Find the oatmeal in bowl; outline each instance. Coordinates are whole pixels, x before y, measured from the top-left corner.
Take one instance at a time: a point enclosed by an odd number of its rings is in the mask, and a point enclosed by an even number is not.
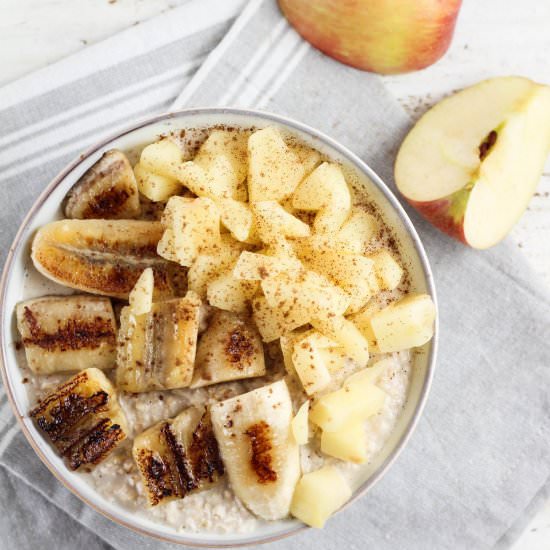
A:
[[[76,494],[113,520],[144,533],[185,544],[242,544],[263,542],[298,531],[304,524],[319,527],[379,478],[404,445],[422,409],[430,383],[435,353],[436,305],[429,266],[412,225],[393,196],[373,172],[349,152],[316,131],[274,115],[228,110],[207,109],[177,113],[141,124],[94,149],[60,175],[37,202],[20,231],[5,270],[2,291],[2,338],[5,382],[26,436],[47,466]]]

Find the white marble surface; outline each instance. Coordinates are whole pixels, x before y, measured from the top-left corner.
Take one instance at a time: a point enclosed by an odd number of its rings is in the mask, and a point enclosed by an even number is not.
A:
[[[452,46],[445,58],[432,67],[421,72],[384,78],[388,87],[411,114],[417,117],[436,101],[450,92],[489,76],[519,74],[550,84],[550,75],[548,71],[550,7],[549,0],[465,0]],[[6,83],[77,51],[114,33],[183,3],[187,0],[0,0],[0,85]],[[545,284],[550,285],[550,165],[549,161],[537,192],[531,202],[528,210],[512,233],[512,238],[523,251]],[[526,528],[512,550],[548,550],[550,546],[550,501]]]

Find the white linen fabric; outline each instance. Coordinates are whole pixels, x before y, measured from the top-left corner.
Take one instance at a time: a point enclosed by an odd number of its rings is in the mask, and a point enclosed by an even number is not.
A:
[[[506,241],[486,253],[470,250],[439,233],[408,209],[425,245],[434,271],[440,306],[440,351],[435,380],[425,413],[409,445],[392,469],[364,498],[330,521],[324,531],[312,531],[269,545],[274,549],[302,548],[307,549],[360,548],[424,550],[506,548],[547,491],[550,463],[547,458],[550,432],[550,365],[550,300],[516,248]],[[9,208],[3,211],[0,226],[3,259],[20,221],[39,192],[61,168],[87,146],[141,116],[175,108],[198,106],[253,107],[288,115],[328,133],[362,157],[393,188],[392,167],[398,145],[412,123],[395,100],[389,96],[378,77],[339,64],[310,47],[284,21],[273,0],[196,0],[1,89],[0,94],[0,185]],[[90,509],[61,486],[40,462],[19,432],[3,393],[0,402],[0,523],[2,548],[31,548],[37,542],[58,549],[79,547],[117,549],[170,547],[118,527]]]

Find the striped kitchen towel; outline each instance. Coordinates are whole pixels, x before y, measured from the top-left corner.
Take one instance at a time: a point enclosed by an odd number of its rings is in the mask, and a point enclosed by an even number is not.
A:
[[[508,547],[511,537],[545,493],[550,472],[546,446],[550,433],[548,398],[550,352],[547,345],[549,299],[517,251],[507,242],[485,253],[471,251],[439,234],[411,212],[430,257],[439,293],[441,334],[439,366],[425,414],[407,449],[385,477],[364,498],[330,521],[326,530],[305,532],[297,538],[272,544],[273,549],[301,547],[307,549],[360,548],[424,550]],[[148,24],[132,30],[0,91],[0,144],[0,182],[12,209],[3,215],[1,227],[4,250],[35,195],[61,165],[104,132],[145,113],[160,110],[173,102],[176,107],[222,105],[260,108],[292,116],[330,134],[360,155],[391,185],[394,154],[411,121],[385,90],[378,77],[340,65],[308,46],[284,21],[272,0],[251,0],[222,40],[191,77],[204,55],[221,39],[240,6],[239,2],[196,0]],[[55,548],[72,548],[85,543],[90,548],[155,548],[160,545],[109,523],[63,489],[38,461],[7,415],[4,404],[0,483],[10,500],[2,502],[1,526],[12,547],[28,548],[38,540]],[[29,519],[37,525],[59,525],[51,533],[27,534]],[[112,61],[98,67],[89,65],[108,55]]]
[[[219,42],[244,4],[244,0],[204,0],[187,3],[158,17],[131,28],[105,41],[87,48],[76,54],[0,89],[0,184],[10,200],[10,224],[2,223],[2,263],[18,224],[41,189],[67,163],[96,141],[150,114],[167,111],[214,46]]]

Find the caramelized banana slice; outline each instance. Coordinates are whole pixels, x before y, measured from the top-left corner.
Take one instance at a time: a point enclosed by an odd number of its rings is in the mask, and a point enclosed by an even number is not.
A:
[[[199,387],[222,382],[264,375],[266,371],[265,367],[263,347],[260,336],[255,326],[244,316],[225,311],[217,311],[213,316],[205,332],[198,343],[194,374],[191,388]]]
[[[101,370],[90,368],[79,373],[60,386],[39,403],[29,414],[36,422],[38,426],[48,437],[54,446],[65,459],[70,469],[75,470],[81,467],[98,464],[126,438],[128,432],[126,419],[118,403],[114,388]]]
[[[224,474],[224,467],[220,457],[217,443],[213,433],[209,414],[202,408],[191,407],[185,410],[175,418],[160,422],[136,437],[133,446],[133,455],[141,475],[142,481],[146,490],[150,507],[173,500],[184,498],[188,494],[209,488],[216,484]]]
[[[157,255],[156,248],[163,231],[161,224],[157,222],[126,220],[61,220],[44,225],[37,233],[32,243],[32,259],[36,268],[45,276],[60,284],[83,291],[126,299],[145,267],[153,267],[157,290],[166,295],[171,295],[171,287],[167,273],[167,262]]]
[[[128,306],[121,310],[116,379],[118,388],[133,393],[162,389],[171,389],[188,387],[192,379],[196,349],[201,303],[200,299],[194,292],[188,292],[184,298],[154,303],[148,313],[136,316]]]
[[[254,514],[266,520],[282,519],[288,515],[293,493],[300,474],[299,452],[298,447],[291,432],[292,406],[288,389],[284,379],[241,395],[212,405],[210,409],[214,431],[231,485],[235,493]]]
[[[126,219],[136,217],[140,212],[140,206],[137,185],[133,170],[126,156],[120,151],[115,149],[105,152],[99,160],[83,174],[67,194],[65,201],[64,213],[67,218],[88,219]]]
[[[116,323],[110,299],[83,295],[70,296],[46,297],[26,301],[17,305],[16,312],[18,329],[21,335],[26,354],[27,362],[32,371],[38,374],[49,374],[61,371],[78,371],[88,367],[107,369],[114,367],[116,362]]]

